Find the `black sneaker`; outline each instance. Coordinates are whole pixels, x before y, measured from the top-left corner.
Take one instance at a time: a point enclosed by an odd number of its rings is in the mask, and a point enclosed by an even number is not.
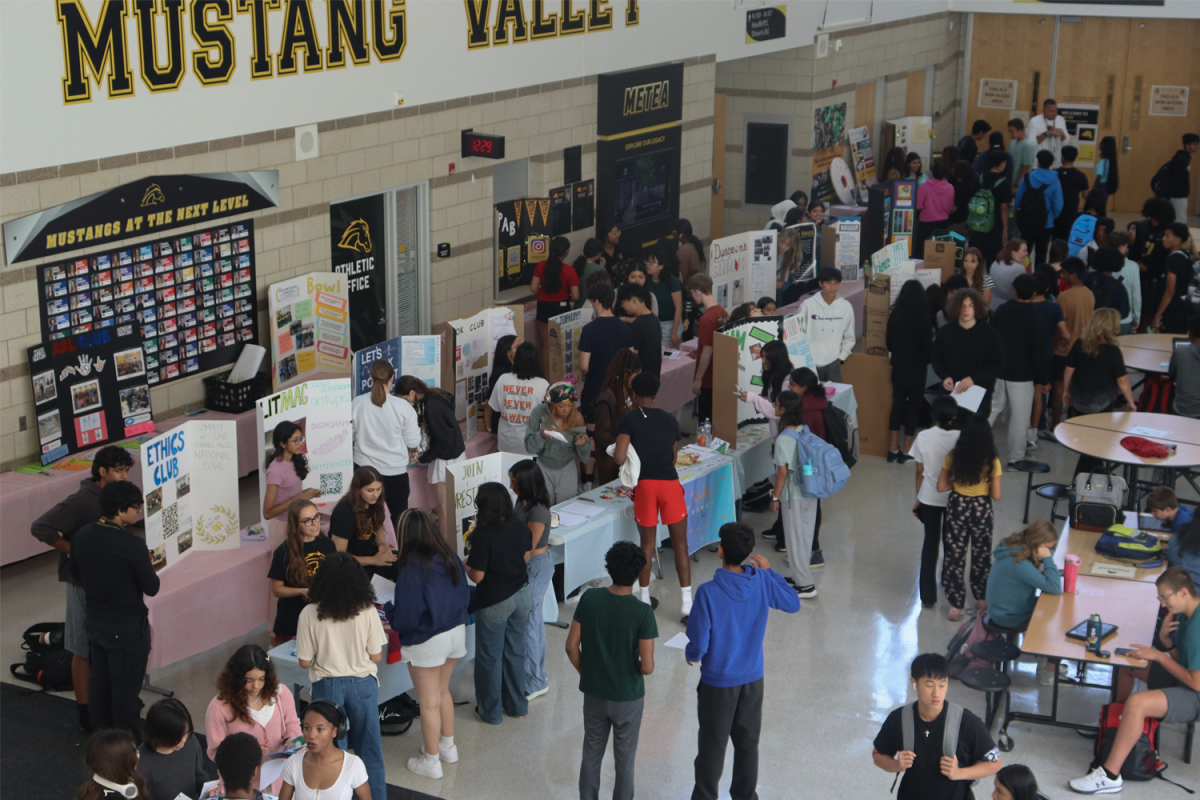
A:
[[[819,551],[813,551],[810,558],[810,569],[819,569],[824,567],[825,563],[822,553]]]
[[[784,537],[778,538],[774,548],[775,552],[787,552],[787,550]]]
[[[811,586],[795,587],[799,598],[806,599],[815,598],[817,595],[817,590],[815,586],[809,585]]]
[[[760,534],[765,539],[776,539],[778,535],[771,529],[767,529]]]
[[[887,463],[895,463],[899,461],[902,453],[898,452],[894,452],[889,450],[887,456]]]

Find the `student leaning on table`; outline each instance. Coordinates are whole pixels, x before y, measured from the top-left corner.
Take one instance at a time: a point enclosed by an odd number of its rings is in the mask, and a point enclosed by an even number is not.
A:
[[[320,490],[315,488],[304,489],[301,482],[310,472],[306,454],[306,438],[302,429],[293,422],[285,421],[278,424],[272,432],[273,453],[268,456],[264,467],[266,483],[263,504],[263,515],[268,521],[268,532],[273,543],[280,541],[285,537],[288,507],[293,499],[313,500],[321,495]]]
[[[1120,793],[1123,783],[1120,771],[1128,755],[1142,733],[1146,718],[1157,718],[1168,724],[1187,724],[1200,720],[1200,622],[1193,622],[1200,601],[1194,581],[1185,570],[1173,566],[1157,578],[1158,600],[1168,611],[1158,631],[1158,641],[1166,651],[1145,645],[1136,645],[1128,657],[1151,662],[1147,669],[1119,669],[1117,701],[1125,704],[1119,727],[1107,759],[1090,770],[1087,775],[1069,782],[1071,790],[1086,794]],[[1147,683],[1148,690],[1131,694],[1134,678]]]

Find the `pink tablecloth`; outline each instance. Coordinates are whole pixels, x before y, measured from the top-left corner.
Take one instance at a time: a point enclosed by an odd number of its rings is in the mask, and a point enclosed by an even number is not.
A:
[[[86,470],[55,470],[49,475],[0,472],[0,567],[46,552],[50,548],[32,537],[30,532],[33,521],[57,502],[78,489],[79,483],[91,473]],[[258,459],[261,448],[255,448],[256,432],[255,410],[251,410],[237,415],[209,410],[193,416],[181,416],[156,422],[157,433],[167,431],[192,419],[215,420],[234,420],[237,424],[238,457],[239,477],[244,477],[259,468]],[[134,466],[128,479],[141,486],[140,459],[134,451]]]
[[[696,362],[691,356],[698,343],[694,339],[682,344],[680,358],[663,358],[660,376],[660,389],[655,403],[658,408],[673,413],[696,398],[691,389],[695,375]]]
[[[272,620],[274,605],[267,573],[270,567],[272,548],[268,542],[243,541],[237,551],[198,552],[161,574],[161,589],[156,597],[146,598],[152,632],[152,647],[147,668],[148,672],[185,659],[249,633]]]

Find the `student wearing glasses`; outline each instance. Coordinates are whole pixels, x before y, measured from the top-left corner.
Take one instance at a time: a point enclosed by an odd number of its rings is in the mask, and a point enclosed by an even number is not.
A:
[[[267,484],[263,504],[263,515],[269,522],[268,533],[272,541],[281,541],[284,536],[289,504],[295,499],[311,500],[321,495],[317,488],[304,489],[301,482],[310,473],[306,455],[305,436],[302,429],[292,421],[278,423],[272,434],[273,452],[267,459],[264,467]]]
[[[278,600],[275,622],[272,630],[276,643],[295,638],[300,613],[308,601],[307,593],[310,579],[315,576],[326,558],[338,551],[332,539],[320,534],[321,519],[317,506],[307,499],[296,498],[287,507],[286,540],[274,550],[268,577],[271,581],[272,593]]]

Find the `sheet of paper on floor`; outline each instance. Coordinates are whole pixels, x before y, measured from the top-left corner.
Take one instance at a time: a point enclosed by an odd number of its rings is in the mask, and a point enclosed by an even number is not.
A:
[[[662,644],[665,647],[683,650],[689,642],[689,640],[685,633],[681,632]]]

